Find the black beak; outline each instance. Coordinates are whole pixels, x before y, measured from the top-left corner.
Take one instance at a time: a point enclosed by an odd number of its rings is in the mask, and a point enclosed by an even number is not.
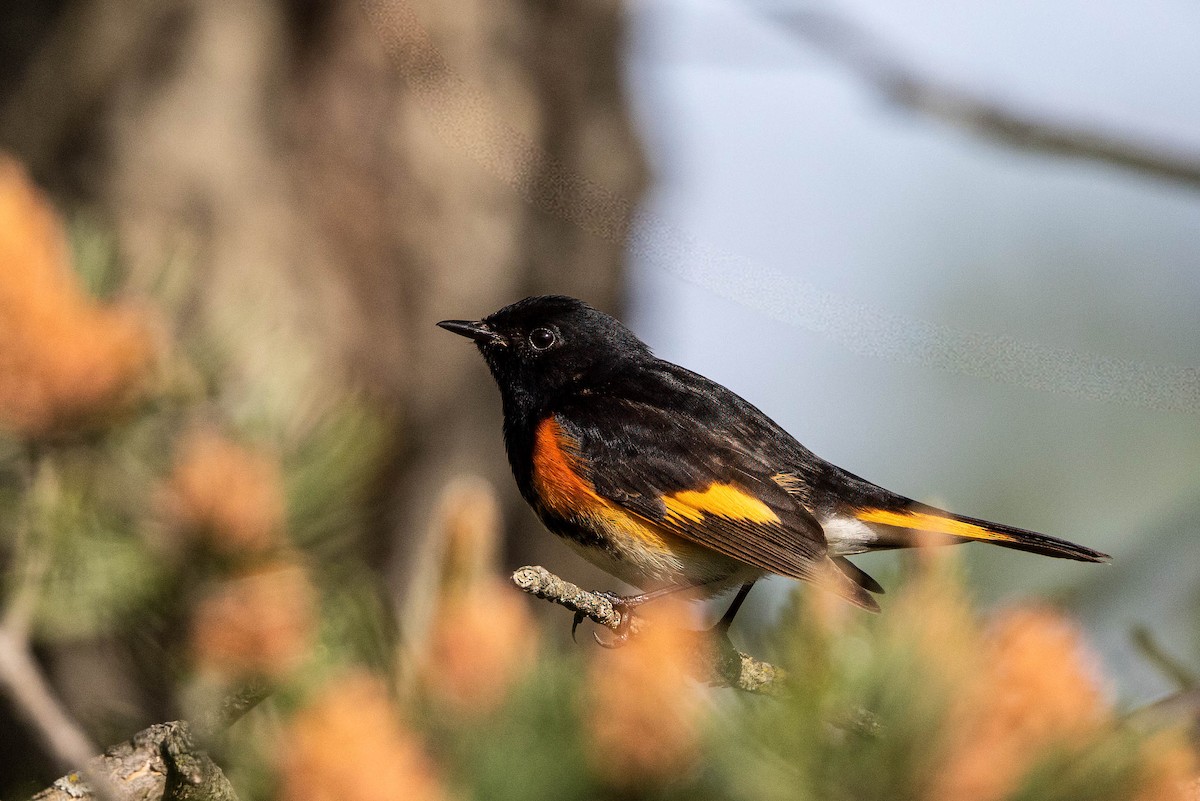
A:
[[[478,321],[452,320],[437,322],[437,326],[456,334],[463,336],[478,342],[495,342],[502,341],[492,330],[483,323]]]

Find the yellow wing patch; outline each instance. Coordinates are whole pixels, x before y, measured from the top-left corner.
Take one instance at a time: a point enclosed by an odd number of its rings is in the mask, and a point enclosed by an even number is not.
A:
[[[701,491],[691,490],[681,491],[663,498],[668,518],[699,522],[707,515],[722,517],[735,520],[743,520],[755,523],[781,523],[779,516],[759,499],[728,483],[713,483]]]
[[[974,524],[926,513],[914,512],[901,512],[878,509],[866,509],[855,514],[856,518],[867,523],[875,523],[909,529],[931,532],[975,540],[1002,541],[1017,541],[1014,537],[989,530]]]

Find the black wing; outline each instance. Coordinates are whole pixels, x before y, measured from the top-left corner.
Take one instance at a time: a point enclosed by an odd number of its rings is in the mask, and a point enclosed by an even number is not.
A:
[[[558,413],[559,421],[578,444],[582,465],[597,493],[616,505],[679,536],[761,570],[825,585],[864,608],[878,609],[870,594],[828,559],[823,529],[789,486],[790,474],[778,464],[781,430],[762,413],[726,389],[676,367],[685,381],[701,381],[697,386],[640,386],[638,391],[581,398]],[[732,396],[739,408],[717,393]]]

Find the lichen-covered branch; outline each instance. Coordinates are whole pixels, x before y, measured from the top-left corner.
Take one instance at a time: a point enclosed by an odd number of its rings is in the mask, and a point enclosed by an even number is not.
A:
[[[271,688],[263,681],[254,681],[246,684],[223,699],[219,706],[197,719],[193,725],[183,721],[155,724],[137,733],[130,740],[109,748],[104,754],[88,759],[79,772],[70,773],[33,797],[30,801],[61,801],[100,798],[93,788],[99,778],[105,785],[105,797],[115,796],[123,801],[237,801],[237,795],[218,765],[202,750],[205,742],[230,726],[267,696]]]
[[[847,18],[828,11],[804,10],[772,15],[774,20],[792,33],[838,60],[894,105],[1017,148],[1104,163],[1200,190],[1200,153],[1153,142],[1149,138],[1108,130],[1098,124],[1054,118],[1051,114],[1017,107],[1014,103],[989,98],[966,89],[956,87],[914,69],[876,37]]]
[[[750,692],[769,694],[776,692],[784,676],[781,669],[739,651],[724,637],[707,638],[697,631],[695,643],[697,658],[691,661],[698,669],[697,679]],[[512,582],[522,591],[562,606],[616,632],[627,628],[633,636],[646,625],[644,619],[636,615],[625,621],[620,610],[607,598],[566,581],[540,566],[525,566],[512,573]]]
[[[237,801],[236,793],[221,770],[207,754],[194,746],[188,725],[181,721],[153,725],[137,733],[130,740],[110,748],[103,754],[87,761],[88,774],[106,777],[120,799],[130,801]],[[31,801],[78,801],[97,797],[81,774],[73,772],[55,781],[53,785],[32,797]]]
[[[540,566],[525,566],[512,573],[511,581],[522,591],[565,607],[573,612],[581,613],[596,623],[617,631],[627,624],[620,611],[604,596],[584,589],[561,578]],[[640,618],[634,616],[628,623],[630,633],[635,635],[643,623]]]
[[[130,740],[107,749],[105,753],[81,763],[80,771],[70,773],[33,797],[30,801],[62,801],[99,798],[118,798],[122,801],[237,801],[237,795],[220,768],[203,749],[206,742],[234,723],[269,694],[270,688],[264,681],[252,681],[225,697],[218,706],[195,720],[191,725],[184,720],[153,725],[135,734]],[[104,782],[104,793],[96,793],[93,787],[100,782]]]

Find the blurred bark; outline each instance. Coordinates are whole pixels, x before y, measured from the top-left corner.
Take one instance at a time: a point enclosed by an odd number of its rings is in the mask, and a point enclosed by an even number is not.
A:
[[[620,71],[621,3],[616,0],[420,0],[374,3],[368,8],[325,0],[261,0],[232,4],[182,0],[46,0],[27,15],[24,37],[0,37],[9,46],[0,75],[0,147],[13,151],[68,209],[86,208],[113,227],[136,288],[150,285],[172,263],[186,264],[196,278],[172,323],[204,332],[217,342],[228,342],[226,395],[236,403],[240,387],[270,385],[281,406],[309,412],[296,426],[319,417],[324,402],[348,386],[361,386],[390,415],[387,458],[374,489],[374,527],[361,547],[371,563],[390,575],[397,598],[404,594],[438,486],[459,472],[480,473],[502,489],[510,524],[509,558],[561,562],[568,551],[555,549],[513,492],[502,449],[498,395],[473,349],[432,325],[447,317],[479,317],[525,295],[561,291],[616,312],[620,299],[622,254],[628,215],[645,181],[645,170],[624,102]],[[481,103],[493,124],[537,155],[516,177],[498,173],[463,149],[459,134],[477,134]],[[579,224],[592,210],[563,173],[623,200],[599,227]],[[79,682],[59,687],[76,717],[90,725],[112,713]],[[111,673],[112,653],[75,648],[71,672]],[[376,14],[400,14],[410,26],[389,43]],[[144,690],[123,693],[150,719],[163,719],[168,709],[148,709]],[[418,38],[435,52],[440,75],[432,74]],[[464,106],[451,101],[465,86],[474,100]]]

